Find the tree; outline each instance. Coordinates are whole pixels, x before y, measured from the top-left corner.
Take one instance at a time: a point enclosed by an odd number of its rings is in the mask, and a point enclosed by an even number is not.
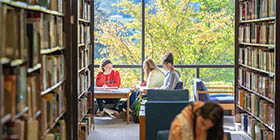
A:
[[[172,51],[175,57],[175,64],[234,64],[234,22],[232,14],[227,10],[224,9],[228,7],[225,3],[223,8],[220,4],[223,0],[216,0],[220,3],[210,3],[210,0],[155,0],[154,5],[146,5],[145,12],[146,17],[145,22],[145,48],[146,58],[152,58],[157,64],[161,64],[161,60],[165,52]],[[136,4],[128,0],[123,0],[116,5],[122,10],[119,11],[134,18],[132,22],[128,22],[124,25],[119,22],[106,22],[97,26],[101,29],[96,32],[98,43],[108,46],[108,49],[103,49],[102,53],[109,54],[109,58],[120,64],[141,64],[141,4]],[[212,70],[208,69],[202,69],[201,74],[202,80],[206,81],[223,80],[221,81],[233,82],[233,70],[219,69]],[[195,69],[180,69],[186,88],[190,86],[195,73]],[[139,73],[136,74],[134,70],[126,70],[128,81],[122,86],[131,86],[131,81],[135,81],[140,80]],[[191,2],[197,2],[201,2],[201,11],[194,11]],[[206,8],[206,4],[215,5],[211,8]]]

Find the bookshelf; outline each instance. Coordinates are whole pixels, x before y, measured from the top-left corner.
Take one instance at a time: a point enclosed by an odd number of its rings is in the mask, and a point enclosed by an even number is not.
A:
[[[26,1],[0,0],[0,27],[1,31],[0,38],[1,42],[0,57],[1,67],[0,73],[1,77],[0,80],[1,84],[0,91],[1,106],[0,110],[1,124],[0,138],[3,139],[48,139],[57,138],[66,139],[66,130],[65,115],[66,111],[65,82],[66,77],[65,60],[65,39],[67,35],[65,33],[64,8],[65,0],[40,1],[30,0]]]
[[[72,71],[73,79],[72,83],[73,85],[73,93],[72,91],[73,97],[72,104],[74,104],[73,109],[73,114],[78,114],[73,117],[73,139],[87,139],[88,136],[92,128],[93,119],[92,108],[92,92],[90,91],[91,81],[92,80],[91,76],[92,70],[89,68],[92,63],[92,59],[93,48],[92,41],[93,29],[92,31],[93,25],[93,20],[92,16],[93,6],[93,0],[76,0],[78,1],[73,1],[72,6],[73,19],[72,36],[72,58],[75,58],[72,64],[74,67]]]
[[[280,112],[276,109],[280,107],[280,86],[276,86],[280,84],[280,68],[280,49],[275,46],[280,46],[280,1],[276,0],[236,0],[235,3],[235,48],[235,99],[236,121],[241,124],[242,128],[251,139],[261,139],[265,138],[272,139],[280,139],[280,120],[275,118],[280,118]]]

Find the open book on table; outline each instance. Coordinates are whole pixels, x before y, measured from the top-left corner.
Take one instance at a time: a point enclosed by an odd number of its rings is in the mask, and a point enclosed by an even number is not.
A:
[[[94,90],[98,91],[111,90],[109,91],[113,90],[117,90],[119,88],[117,87],[94,87]]]

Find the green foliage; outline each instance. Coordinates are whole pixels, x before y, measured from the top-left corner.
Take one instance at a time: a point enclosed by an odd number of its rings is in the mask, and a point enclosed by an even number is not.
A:
[[[172,51],[175,57],[175,64],[234,64],[234,35],[233,0],[167,0],[155,0],[154,5],[147,5],[145,11],[145,56],[154,60],[157,64],[161,64],[161,60],[165,52]],[[96,31],[97,43],[108,46],[101,51],[101,54],[108,54],[108,58],[114,61],[115,64],[141,64],[141,4],[135,4],[128,0],[123,0],[119,3],[115,5],[121,9],[120,12],[133,16],[133,21],[124,24],[124,25],[119,22],[113,22],[107,21],[97,25],[100,30]],[[222,81],[233,82],[233,70],[225,69],[200,69],[202,80],[209,81]],[[195,69],[180,69],[181,74],[185,84],[185,88],[189,88],[192,83],[192,80],[195,74]],[[124,87],[130,87],[134,81],[139,80],[141,73],[134,73],[137,71],[131,70],[126,70],[126,76],[121,78],[129,82],[121,85]],[[193,9],[190,5],[191,2],[201,2],[201,10],[198,12],[193,11]],[[99,64],[97,59],[94,64]],[[133,31],[132,35],[127,34]],[[155,8],[157,12],[152,12]]]

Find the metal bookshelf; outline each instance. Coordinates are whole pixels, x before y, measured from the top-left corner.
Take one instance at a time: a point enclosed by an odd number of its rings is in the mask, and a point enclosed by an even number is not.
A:
[[[253,117],[259,122],[262,124],[274,133],[274,139],[280,139],[280,131],[278,131],[280,128],[280,120],[276,118],[280,118],[280,113],[278,110],[280,107],[280,73],[280,49],[274,46],[280,46],[280,1],[276,0],[276,16],[274,17],[261,18],[257,19],[244,20],[240,20],[240,9],[239,7],[241,2],[249,1],[247,0],[235,0],[235,109],[235,113],[240,113],[244,112]],[[248,66],[243,64],[239,64],[239,49],[241,45],[253,46],[257,46],[272,49],[274,49],[275,57],[275,73],[268,72],[260,69]],[[238,89],[241,89],[239,88],[249,91],[249,92],[258,96],[265,100],[274,105],[274,110],[275,108],[274,115],[275,120],[274,124],[275,128],[274,129],[265,123],[258,117],[238,105],[238,99],[236,96],[238,96]],[[268,77],[273,77],[275,82],[275,99],[271,99],[260,94],[239,84],[238,81],[239,71],[239,67],[243,67],[268,75]],[[238,38],[239,34],[239,26],[243,24],[250,23],[256,23],[258,22],[275,22],[275,44],[265,44],[249,43],[239,42]]]

